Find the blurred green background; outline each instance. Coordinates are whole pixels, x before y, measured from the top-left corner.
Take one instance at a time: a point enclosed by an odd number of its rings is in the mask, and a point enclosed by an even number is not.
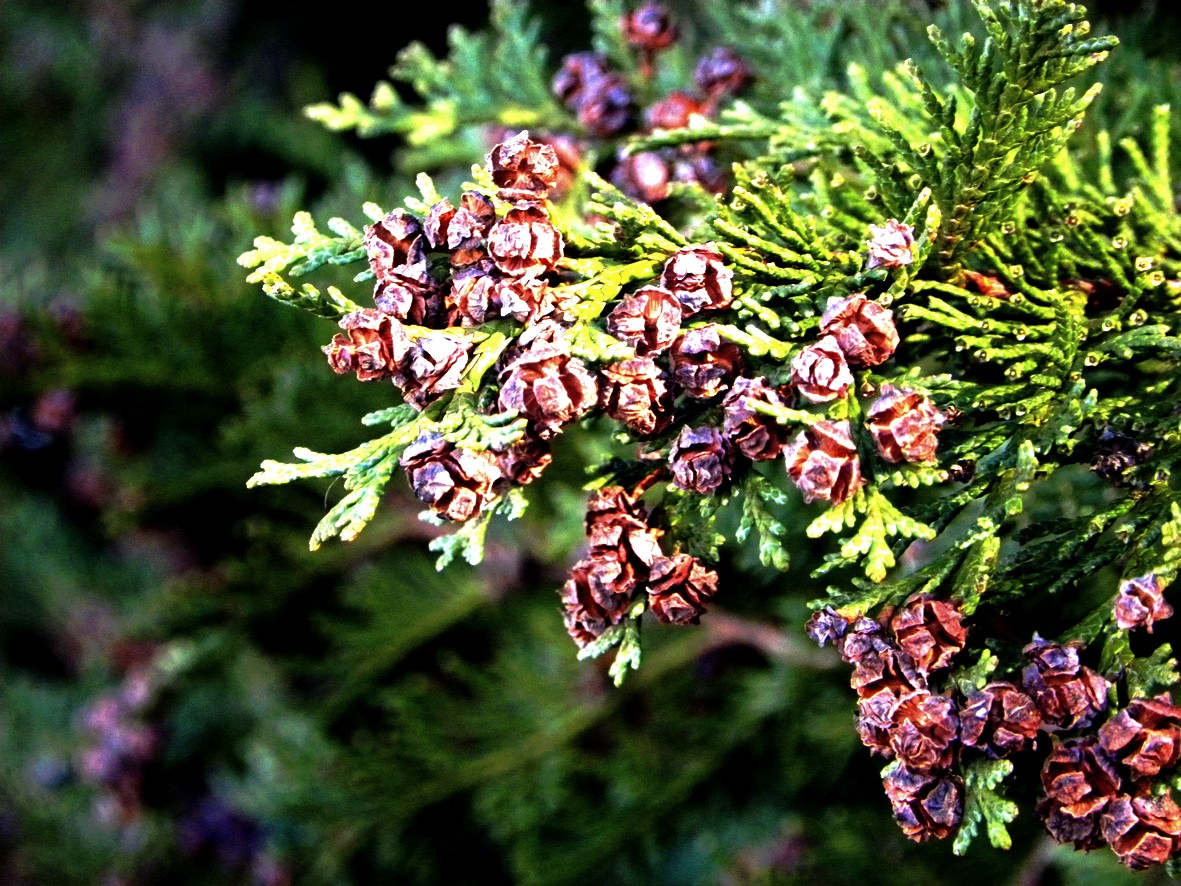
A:
[[[856,739],[847,673],[831,650],[815,650],[800,629],[815,588],[767,572],[737,555],[725,563],[719,607],[699,628],[651,630],[643,668],[617,691],[600,662],[577,662],[555,597],[581,540],[582,468],[603,446],[589,431],[563,437],[553,470],[534,488],[525,523],[495,527],[485,564],[436,572],[417,504],[402,486],[358,541],[308,554],[307,537],[334,490],[312,484],[248,491],[244,483],[264,458],[283,458],[295,443],[328,452],[362,439],[358,416],[389,404],[389,389],[333,376],[319,351],[333,325],[279,306],[248,285],[235,259],[259,233],[283,237],[297,208],[355,219],[364,200],[392,207],[413,190],[413,169],[400,169],[398,141],[331,134],[302,116],[301,107],[349,91],[364,96],[413,38],[443,54],[449,26],[482,27],[487,6],[468,2],[409,12],[397,4],[340,4],[300,16],[287,4],[244,0],[3,0],[0,4],[0,816],[0,884],[453,884],[1102,883],[1133,882],[1108,853],[1085,855],[1054,847],[1042,834],[1026,795],[1008,854],[978,845],[962,860],[945,845],[910,845],[892,824],[874,761]],[[1152,95],[1108,94],[1106,113],[1134,131],[1136,108],[1175,89],[1178,15],[1169,5],[1105,2],[1095,12],[1151,63]],[[590,40],[585,9],[537,2],[552,62]]]

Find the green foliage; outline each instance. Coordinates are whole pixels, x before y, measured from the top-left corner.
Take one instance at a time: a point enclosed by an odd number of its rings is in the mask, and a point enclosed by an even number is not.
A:
[[[1011,849],[1012,841],[1006,827],[1018,816],[1018,805],[1003,797],[997,790],[1005,778],[1012,774],[1013,764],[1009,760],[981,761],[965,768],[965,808],[963,820],[953,845],[953,852],[958,855],[964,855],[982,825],[992,846],[1002,849]]]
[[[758,544],[759,561],[765,566],[786,572],[790,565],[790,553],[783,543],[787,528],[771,509],[771,505],[784,505],[787,500],[786,494],[762,476],[752,473],[747,478],[742,498],[743,511],[741,520],[735,532],[735,540],[742,544],[754,531]]]
[[[494,0],[488,33],[472,33],[456,26],[449,32],[450,54],[446,59],[437,59],[423,43],[415,42],[401,50],[390,74],[394,82],[410,86],[421,101],[421,105],[404,102],[393,82],[380,82],[367,105],[349,93],[341,94],[338,105],[314,104],[305,109],[308,116],[335,131],[355,129],[362,137],[396,134],[403,136],[414,151],[413,163],[423,169],[464,161],[472,152],[473,136],[479,145],[478,127],[493,125],[516,129],[552,126],[565,115],[550,94],[545,46],[539,35],[539,25],[531,16],[527,4],[518,0]]]

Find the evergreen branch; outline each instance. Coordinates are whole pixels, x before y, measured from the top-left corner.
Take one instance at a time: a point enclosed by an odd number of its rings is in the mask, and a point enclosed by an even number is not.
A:
[[[428,156],[436,165],[466,157],[471,149],[454,135],[464,127],[492,124],[518,129],[546,126],[565,115],[551,95],[545,73],[547,61],[539,23],[529,15],[528,5],[518,0],[492,0],[488,33],[473,33],[456,26],[449,31],[449,57],[436,59],[424,44],[414,42],[401,51],[390,73],[393,80],[411,86],[422,101],[421,107],[402,101],[392,83],[378,83],[367,106],[352,94],[342,94],[337,105],[322,103],[306,107],[305,115],[336,131],[354,129],[362,138],[399,133],[413,147],[431,146]]]
[[[330,262],[337,264],[358,261],[365,259],[361,232],[343,219],[333,218],[328,221],[329,230],[336,236],[324,234],[318,230],[310,213],[300,211],[295,215],[292,226],[293,242],[287,244],[269,237],[257,237],[254,242],[254,249],[243,253],[237,260],[245,268],[256,268],[247,278],[247,282],[256,283],[275,277],[286,269],[291,276],[302,276]]]
[[[964,813],[953,846],[953,852],[957,855],[964,855],[983,824],[991,846],[1002,849],[1010,849],[1012,841],[1006,826],[1018,816],[1018,806],[998,792],[1002,782],[1013,772],[1013,763],[1008,760],[982,760],[965,767],[965,790]]]

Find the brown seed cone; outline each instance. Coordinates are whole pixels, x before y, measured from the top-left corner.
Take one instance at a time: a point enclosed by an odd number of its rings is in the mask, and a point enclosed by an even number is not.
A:
[[[549,439],[556,435],[561,428],[595,406],[598,394],[595,378],[579,359],[572,357],[559,346],[542,343],[529,348],[504,369],[500,381],[499,407],[503,410],[517,410],[532,421],[539,437]]]
[[[917,690],[898,700],[892,714],[892,727],[889,733],[890,746],[899,760],[913,771],[922,772],[950,768],[960,747],[957,740],[959,725],[955,702],[947,696],[935,695],[925,690]]]
[[[1107,692],[1110,684],[1100,675],[1079,663],[1077,648],[1071,645],[1064,646],[1038,639],[1024,648],[1024,653],[1032,662],[1022,671],[1022,685],[1037,705],[1043,716],[1043,730],[1051,732],[1088,726],[1096,715],[1107,709]]]
[[[504,478],[518,485],[526,485],[539,479],[545,469],[552,461],[553,457],[550,444],[529,432],[505,449],[496,451],[499,466]]]
[[[453,273],[451,289],[447,296],[448,315],[452,324],[469,327],[505,317],[511,317],[521,323],[531,322],[549,310],[547,287],[543,281],[533,277],[516,278],[503,276],[490,260],[483,260]]]
[[[697,624],[707,609],[706,603],[717,593],[718,574],[695,557],[684,554],[675,554],[668,557],[661,557],[652,564],[648,580],[649,605],[656,618],[662,622],[680,625]]]
[[[850,679],[850,684],[860,698],[870,698],[882,692],[889,693],[896,701],[918,690],[927,689],[925,677],[918,673],[909,657],[891,645],[866,650],[857,661]]]
[[[733,271],[725,266],[722,254],[708,245],[683,247],[666,261],[660,283],[680,301],[684,317],[705,310],[717,310],[729,307],[733,299],[732,285]]]
[[[830,605],[813,613],[809,618],[805,626],[805,634],[819,646],[824,647],[830,641],[839,648],[850,627],[850,620],[836,611]]]
[[[1023,649],[1023,653],[1040,671],[1056,673],[1077,673],[1081,667],[1080,652],[1081,644],[1077,642],[1062,644],[1046,640],[1035,634],[1034,640]]]
[[[651,53],[666,49],[676,41],[679,35],[678,29],[672,21],[669,9],[661,2],[647,2],[634,11],[624,15],[621,25],[623,35],[628,44],[637,49]]]
[[[411,318],[416,300],[420,301],[438,286],[430,275],[424,237],[418,236],[408,243],[401,263],[385,267],[377,279],[374,290],[374,299],[378,309],[404,320]]]
[[[870,225],[871,239],[867,242],[868,254],[867,269],[884,268],[896,268],[911,264],[915,258],[912,249],[914,243],[913,230],[910,226],[899,222],[895,219],[890,219],[882,226]]]
[[[556,183],[559,162],[553,146],[531,140],[527,131],[522,131],[494,147],[485,160],[493,181],[499,188],[498,197],[505,202],[528,201],[543,202]]]
[[[687,126],[692,115],[702,113],[703,109],[700,101],[684,92],[675,91],[663,99],[649,106],[644,113],[646,127],[649,131],[682,129]]]
[[[895,820],[907,837],[916,842],[923,842],[930,838],[943,839],[952,834],[959,825],[963,814],[963,784],[956,776],[943,773],[913,771],[900,762],[889,767],[883,779],[883,786],[892,806]]]
[[[556,201],[564,199],[576,181],[583,163],[582,151],[583,147],[579,140],[569,133],[557,132],[537,136],[538,140],[550,146],[554,151],[559,163],[554,184],[550,190],[550,199]]]
[[[636,530],[648,531],[648,513],[641,503],[620,486],[606,486],[592,492],[587,502],[584,524],[586,533],[593,546],[615,546],[619,540],[614,528],[609,536],[604,537],[599,534],[605,527],[621,527],[623,531],[628,532]]]
[[[551,89],[554,95],[569,107],[574,107],[579,98],[591,83],[608,75],[609,67],[606,57],[598,53],[588,51],[570,54],[564,57],[558,71],[551,82]]]
[[[863,745],[870,749],[873,754],[893,760],[895,754],[891,741],[891,733],[893,725],[893,714],[900,700],[892,693],[887,691],[882,691],[868,697],[858,699],[856,729]]]
[[[1181,810],[1167,789],[1158,796],[1153,796],[1149,787],[1145,784],[1132,796],[1122,794],[1113,799],[1100,819],[1100,827],[1104,838],[1125,865],[1135,871],[1164,863],[1181,847]]]
[[[389,281],[376,286],[374,297],[375,303],[380,310],[413,325],[424,326],[429,328],[440,329],[448,325],[445,299],[442,290],[432,284],[425,286]]]
[[[1033,699],[1010,683],[999,681],[989,684],[968,696],[960,710],[960,739],[965,746],[978,748],[994,759],[1022,751],[1030,747],[1042,725],[1042,717]]]
[[[583,648],[603,634],[609,627],[622,621],[630,603],[629,593],[633,592],[636,586],[623,563],[609,551],[594,553],[574,566],[562,590],[562,601],[565,625],[569,634],[579,647]],[[631,586],[629,591],[622,590],[630,580]]]
[[[959,610],[949,602],[937,599],[929,595],[914,595],[892,616],[891,625],[900,648],[910,656],[919,672],[925,675],[948,665],[953,657],[964,647],[966,640],[966,629],[963,625],[963,617]]]
[[[450,223],[457,211],[455,207],[448,199],[444,198],[431,207],[423,223],[423,233],[427,243],[433,250],[447,250],[447,236]]]
[[[751,460],[768,460],[780,457],[787,443],[789,430],[766,414],[757,411],[752,404],[759,402],[779,407],[787,405],[779,389],[770,385],[763,376],[751,378],[743,376],[736,379],[731,389],[721,401],[724,412],[723,433],[737,451]]]
[[[1058,843],[1073,843],[1075,849],[1088,851],[1106,845],[1100,829],[1100,814],[1076,817],[1066,814],[1061,805],[1044,796],[1036,805],[1036,810],[1050,836]]]
[[[884,627],[878,622],[862,615],[849,622],[842,637],[836,645],[843,661],[856,665],[869,652],[879,653],[885,650],[896,651],[897,648],[887,636]],[[913,662],[908,665],[913,671]]]
[[[360,309],[342,317],[338,324],[345,332],[336,334],[331,343],[322,348],[328,359],[329,364],[337,374],[355,373],[360,381],[391,379],[395,377],[411,345],[401,323],[383,312],[373,309]]]
[[[630,197],[653,205],[669,197],[669,184],[672,177],[672,171],[664,155],[655,151],[643,151],[621,157],[611,171],[609,177],[610,182]]]
[[[626,78],[619,74],[609,73],[601,77],[588,81],[575,99],[574,107],[580,124],[593,136],[604,138],[618,134],[633,123],[636,113],[636,104]]]
[[[846,396],[848,388],[854,380],[842,351],[835,337],[826,335],[816,343],[801,350],[792,360],[791,381],[798,393],[811,403],[826,403]]]
[[[1135,628],[1144,627],[1151,635],[1154,622],[1170,617],[1174,611],[1163,595],[1164,582],[1156,575],[1152,573],[1122,582],[1114,605],[1113,615],[1118,627],[1123,630],[1131,630]]]
[[[456,271],[452,276],[450,289],[445,298],[451,325],[473,327],[500,317],[499,286],[503,278],[495,268],[494,263],[486,259]]]
[[[1098,730],[1099,743],[1106,752],[1129,769],[1134,779],[1154,776],[1165,770],[1172,770],[1181,760],[1181,707],[1173,705],[1170,695],[1166,693],[1152,699],[1144,698],[1134,699]]]
[[[569,350],[568,327],[553,317],[546,317],[536,322],[526,325],[514,341],[507,346],[500,361],[502,377],[505,368],[510,367],[519,358],[532,353],[542,348],[551,348],[563,351]]]
[[[495,223],[489,232],[486,245],[488,253],[501,271],[511,276],[536,276],[553,270],[562,258],[564,249],[562,237],[543,208],[526,203],[519,203],[507,212],[504,218]]]
[[[804,430],[784,452],[788,474],[807,502],[822,500],[840,504],[855,494],[864,483],[855,446],[851,440],[849,422],[819,421]]]
[[[891,311],[870,300],[862,293],[842,298],[831,298],[822,317],[820,327],[822,334],[834,336],[850,364],[854,366],[875,366],[886,362],[893,354],[900,342]]]
[[[901,389],[887,383],[882,385],[880,396],[867,409],[867,426],[874,438],[877,449],[884,460],[893,463],[908,462],[927,463],[936,461],[937,435],[946,420],[930,399],[914,391]]]
[[[733,458],[727,441],[718,429],[709,426],[693,427],[685,426],[672,445],[669,458],[669,464],[672,475],[672,485],[680,489],[705,494],[715,493],[730,479]]]
[[[463,522],[477,516],[494,496],[493,486],[501,475],[495,455],[489,452],[464,450],[456,447],[438,435],[424,435],[404,450],[400,463],[405,470],[412,489],[417,497],[445,519],[458,522]]]
[[[605,548],[596,548],[589,551],[586,557],[573,567],[572,574],[578,582],[583,582],[595,602],[611,615],[614,622],[627,609],[646,574],[646,570],[641,574],[637,573],[637,564],[620,550]]]
[[[1091,470],[1101,477],[1117,486],[1126,486],[1129,480],[1124,475],[1145,461],[1153,449],[1153,444],[1141,442],[1129,435],[1106,427],[1100,434],[1098,439],[1095,458],[1091,465]]]
[[[698,59],[694,72],[694,82],[707,95],[714,99],[729,94],[735,94],[746,88],[753,81],[753,75],[747,63],[735,52],[720,45]]]
[[[648,435],[665,429],[670,422],[673,398],[664,373],[651,357],[637,357],[602,368],[599,388],[600,406],[606,414],[642,435]]]
[[[385,281],[394,270],[408,263],[412,264],[417,260],[410,255],[417,240],[421,252],[422,223],[415,216],[403,209],[397,209],[387,214],[384,218],[365,227],[363,240],[371,269],[379,282]]]
[[[696,184],[711,194],[720,195],[727,193],[731,183],[730,170],[703,148],[698,147],[687,153],[683,151],[675,154],[672,163],[672,175],[674,181]]]
[[[647,510],[621,487],[609,486],[596,491],[588,500],[585,520],[586,534],[592,550],[607,550],[620,552],[636,564],[645,580],[653,564],[663,557],[658,541],[659,531],[649,526]]]
[[[607,330],[611,335],[631,346],[639,357],[664,351],[675,341],[680,331],[681,317],[680,304],[672,293],[660,287],[648,286],[624,297],[607,317]]]
[[[496,220],[495,206],[489,198],[475,191],[466,191],[461,195],[460,204],[448,223],[446,233],[446,247],[451,252],[450,263],[456,267],[466,267],[487,257],[484,242]]]
[[[1112,760],[1101,748],[1095,736],[1089,735],[1082,738],[1069,740],[1055,745],[1042,767],[1041,778],[1046,798],[1065,815],[1078,819],[1098,816],[1119,791],[1121,780]]]
[[[399,373],[394,379],[408,402],[420,410],[445,392],[457,388],[468,362],[473,343],[466,337],[440,332],[433,332],[421,336],[412,343]]]
[[[670,353],[674,381],[687,395],[696,399],[709,399],[724,391],[739,373],[743,365],[742,351],[735,344],[722,338],[715,324],[707,324],[687,331],[674,340]]]

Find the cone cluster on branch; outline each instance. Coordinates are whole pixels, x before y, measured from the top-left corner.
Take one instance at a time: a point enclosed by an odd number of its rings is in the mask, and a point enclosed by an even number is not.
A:
[[[953,835],[961,821],[964,799],[964,769],[974,759],[995,760],[1049,746],[1041,770],[1043,793],[1036,810],[1053,839],[1087,850],[1108,845],[1129,868],[1142,869],[1163,862],[1181,849],[1181,814],[1165,778],[1181,764],[1181,710],[1168,694],[1136,699],[1108,716],[1111,682],[1082,663],[1080,644],[1050,642],[1036,636],[1023,650],[1028,663],[1017,682],[994,680],[965,694],[952,680],[940,694],[931,679],[951,665],[968,641],[963,615],[952,603],[918,594],[877,621],[861,616],[847,617],[829,607],[815,612],[806,627],[810,637],[822,646],[832,641],[852,669],[851,684],[858,696],[857,732],[870,751],[891,761],[883,772],[883,785],[901,830],[914,841]],[[1154,585],[1149,576],[1142,580],[1151,602]]]
[[[550,220],[547,202],[560,166],[554,149],[521,133],[496,146],[487,156],[488,173],[498,189],[493,199],[469,190],[456,208],[443,199],[422,219],[398,209],[366,228],[365,245],[375,279],[374,308],[359,309],[340,319],[341,331],[324,350],[333,369],[365,381],[391,380],[420,411],[461,385],[477,341],[461,331],[499,321],[526,327],[499,361],[497,408],[526,418],[525,438],[486,457],[424,437],[401,459],[415,493],[444,519],[462,521],[476,517],[504,483],[533,481],[549,462],[549,443],[565,426],[598,409],[642,438],[667,432],[680,396],[699,401],[721,400],[721,426],[683,426],[668,452],[668,468],[675,488],[702,494],[716,493],[729,483],[739,457],[753,462],[785,455],[787,472],[809,501],[844,502],[864,484],[856,445],[849,422],[818,420],[789,443],[786,428],[756,406],[782,407],[800,400],[820,404],[846,398],[853,381],[849,366],[877,366],[890,358],[899,341],[890,311],[860,295],[831,299],[821,322],[822,339],[797,353],[788,386],[773,385],[763,376],[747,376],[743,352],[709,316],[725,311],[733,303],[732,271],[712,244],[689,245],[669,256],[657,280],[624,294],[605,316],[605,331],[634,350],[636,357],[595,367],[572,355],[567,337],[573,303],[553,286],[564,251],[563,238]],[[885,461],[932,461],[943,417],[927,397],[887,385],[869,409],[866,427]]]
[[[750,67],[735,51],[723,46],[715,47],[697,59],[691,83],[670,91],[656,93],[660,55],[675,45],[681,33],[667,5],[651,1],[624,15],[620,25],[621,35],[638,60],[637,76],[632,78],[613,68],[605,54],[583,51],[565,56],[551,82],[552,93],[574,115],[581,131],[594,140],[619,139],[631,135],[686,128],[693,117],[714,118],[724,100],[744,92],[754,80]],[[694,183],[713,193],[722,193],[728,185],[728,175],[711,142],[701,142],[629,153],[621,149],[603,173],[630,197],[656,204],[668,198],[675,182]]]
[[[659,541],[664,532],[650,524],[650,514],[638,499],[618,485],[597,490],[588,501],[586,520],[588,554],[574,566],[561,594],[567,631],[580,647],[587,646],[625,618],[639,596],[646,594],[649,607],[660,621],[679,625],[696,624],[717,590],[718,574],[697,558],[681,553],[666,554]]]
[[[819,417],[795,436],[774,414],[802,403],[826,408],[853,395],[853,368],[878,366],[892,357],[899,340],[891,312],[862,294],[830,299],[820,323],[820,338],[796,353],[786,385],[748,372],[749,360],[716,319],[734,305],[733,271],[714,244],[690,244],[669,255],[655,280],[644,281],[603,308],[604,332],[633,350],[631,359],[597,362],[574,355],[570,338],[580,305],[559,283],[565,242],[550,218],[548,199],[558,184],[562,164],[554,148],[521,132],[494,146],[485,160],[495,193],[465,192],[456,206],[442,199],[422,218],[397,209],[366,228],[364,242],[375,284],[373,308],[358,309],[340,319],[341,331],[324,350],[333,369],[365,381],[390,380],[416,409],[424,410],[465,383],[484,328],[518,329],[495,363],[495,411],[525,419],[523,435],[499,449],[476,451],[451,442],[437,431],[424,433],[401,453],[400,463],[416,496],[444,520],[462,522],[478,517],[509,485],[533,482],[551,461],[551,443],[566,427],[597,411],[619,423],[639,442],[667,440],[665,478],[672,489],[705,496],[721,493],[753,462],[784,458],[785,473],[808,500],[842,504],[864,485],[857,438],[872,441],[886,462],[931,462],[944,416],[920,393],[884,384],[862,427]],[[583,647],[625,618],[643,589],[659,621],[695,624],[718,588],[715,570],[681,550],[662,551],[641,506],[613,487],[611,517],[595,517],[590,553],[573,567],[562,595],[569,633]],[[555,84],[563,95],[586,96],[606,75],[592,56],[569,58]],[[894,730],[912,763],[940,753],[941,729],[925,726],[913,733]],[[633,38],[655,49],[663,32],[655,6],[631,22]],[[737,60],[718,57],[711,62],[718,97],[743,81]],[[905,658],[924,675],[932,663],[913,648],[922,627],[900,626]],[[915,722],[934,723],[945,714],[936,702],[917,697],[906,702]],[[673,425],[679,412],[707,415],[709,422]],[[890,223],[891,237],[904,237],[910,228]],[[604,542],[602,525],[614,527],[612,539]],[[871,713],[881,707],[880,700],[865,704]]]

